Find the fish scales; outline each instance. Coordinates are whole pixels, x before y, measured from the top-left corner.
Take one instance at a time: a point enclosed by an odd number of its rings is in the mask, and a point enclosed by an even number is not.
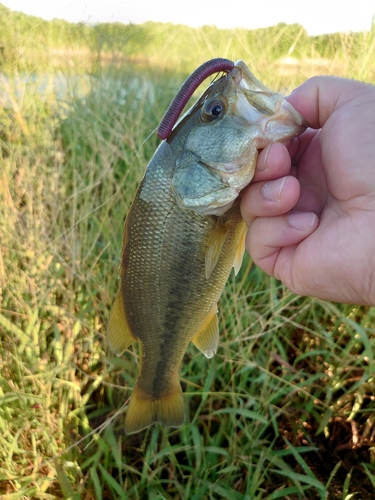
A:
[[[131,396],[125,422],[125,432],[130,433],[136,432],[156,422],[175,427],[182,425],[185,419],[185,407],[179,377],[179,368],[190,340],[209,358],[216,352],[219,332],[217,314],[217,305],[232,267],[238,270],[243,256],[246,227],[241,217],[239,193],[250,181],[255,169],[257,150],[275,140],[288,140],[304,130],[303,119],[281,96],[270,91],[254,77],[243,62],[238,62],[230,73],[211,85],[193,107],[182,117],[169,138],[161,143],[150,162],[137,191],[125,223],[123,245],[120,289],[111,312],[107,334],[109,345],[119,355],[135,341],[140,343],[140,363],[139,374]]]
[[[148,391],[155,398],[159,398],[168,387],[170,375],[179,367],[181,360],[192,337],[219,299],[233,263],[234,255],[238,247],[242,221],[238,202],[225,217],[229,220],[233,220],[233,229],[228,235],[228,243],[221,253],[221,258],[208,281],[205,277],[205,258],[209,238],[218,218],[214,216],[203,217],[192,211],[185,213],[178,206],[169,187],[171,183],[171,176],[167,167],[165,171],[157,160],[152,165],[136,196],[133,209],[127,222],[127,244],[124,249],[122,261],[122,285],[125,311],[133,311],[128,316],[129,328],[142,343],[142,368],[138,383],[144,391]],[[142,195],[148,200],[147,189],[155,190],[159,196],[151,203],[143,200]]]

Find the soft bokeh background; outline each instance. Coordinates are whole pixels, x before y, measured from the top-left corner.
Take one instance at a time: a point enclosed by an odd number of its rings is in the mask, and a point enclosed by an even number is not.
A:
[[[108,314],[118,285],[123,223],[138,183],[158,143],[154,130],[173,96],[190,71],[209,58],[220,56],[245,60],[256,76],[272,89],[287,93],[315,74],[333,74],[375,83],[375,32],[370,1],[351,6],[351,25],[321,24],[330,21],[344,21],[347,8],[336,2],[314,3],[321,20],[320,29],[334,33],[322,34],[301,17],[271,17],[281,10],[269,1],[252,10],[250,2],[185,4],[182,19],[156,17],[177,12],[177,7],[129,2],[43,3],[43,12],[37,10],[39,3],[9,1],[0,6],[0,494],[3,499],[236,499],[369,499],[375,497],[375,405],[374,364],[375,334],[374,308],[334,304],[294,295],[254,266],[247,255],[237,278],[231,275],[220,303],[220,345],[217,355],[209,361],[191,345],[180,370],[188,414],[186,426],[174,431],[156,425],[136,435],[126,436],[123,430],[124,411],[137,374],[139,358],[136,345],[117,359],[107,349],[105,337]],[[312,21],[315,10],[283,1],[283,16],[309,11]],[[224,13],[228,23],[234,12],[237,27],[215,28]],[[199,20],[207,26],[200,27],[160,22]],[[94,17],[104,11],[109,18]],[[367,14],[356,24],[362,11]]]
[[[375,2],[371,0],[359,0],[353,4],[345,3],[339,0],[317,0],[307,5],[298,0],[266,0],[260,3],[238,0],[232,5],[224,0],[192,0],[183,4],[170,0],[161,0],[154,2],[147,0],[108,0],[104,2],[100,0],[79,0],[64,2],[47,2],[43,0],[6,0],[2,3],[13,10],[19,11],[46,19],[60,18],[73,22],[96,23],[100,22],[141,23],[149,21],[168,22],[196,27],[211,25],[221,28],[240,28],[253,29],[269,27],[282,22],[289,24],[297,23],[302,25],[310,35],[324,34],[338,32],[355,32],[371,29],[375,13]]]

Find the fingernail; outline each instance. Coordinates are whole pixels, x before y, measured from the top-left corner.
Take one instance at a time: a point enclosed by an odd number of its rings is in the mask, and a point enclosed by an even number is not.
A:
[[[290,225],[291,226],[296,229],[301,230],[307,230],[311,227],[314,222],[316,217],[315,213],[307,212],[295,212],[288,215],[288,221]]]
[[[257,165],[257,170],[264,171],[266,171],[268,168],[268,158],[270,147],[270,146],[266,148],[264,152],[265,156],[263,160],[260,164],[258,162]]]
[[[262,193],[264,197],[265,198],[270,201],[277,202],[279,202],[281,198],[281,194],[286,181],[287,177],[271,181],[265,184],[262,189]]]

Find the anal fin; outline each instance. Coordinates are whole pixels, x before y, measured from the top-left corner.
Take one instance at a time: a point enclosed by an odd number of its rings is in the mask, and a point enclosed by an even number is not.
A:
[[[135,341],[138,340],[132,335],[127,321],[124,308],[123,299],[120,292],[118,293],[114,302],[110,315],[107,330],[107,340],[111,349],[115,354],[120,355]]]
[[[201,326],[192,339],[192,341],[197,348],[208,358],[210,358],[216,353],[218,344],[219,336],[219,332],[217,312],[217,305],[216,305],[209,314]]]

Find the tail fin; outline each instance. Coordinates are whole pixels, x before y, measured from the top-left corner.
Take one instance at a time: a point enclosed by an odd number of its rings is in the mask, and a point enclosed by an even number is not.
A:
[[[136,383],[131,396],[130,401],[125,420],[125,430],[126,434],[130,434],[138,432],[156,422],[172,427],[180,427],[185,422],[185,407],[183,395],[180,383],[178,377],[171,380],[171,386],[160,399],[151,399]]]

